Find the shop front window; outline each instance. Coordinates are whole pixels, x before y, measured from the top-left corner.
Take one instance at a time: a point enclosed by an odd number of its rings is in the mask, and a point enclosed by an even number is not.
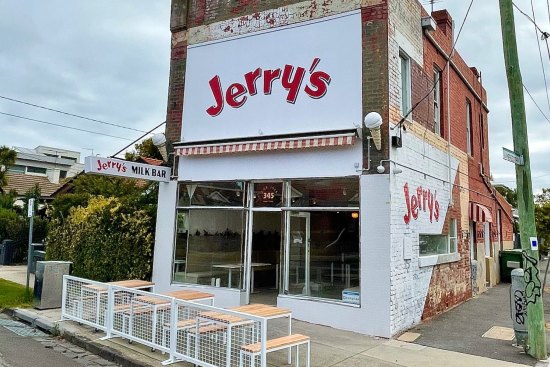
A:
[[[243,206],[244,184],[234,183],[209,183],[205,184],[180,184],[179,203],[188,205],[177,209],[175,248],[173,263],[173,281],[177,283],[195,284],[242,289],[243,285],[244,241],[244,229],[247,216]],[[232,208],[230,204],[239,205]]]
[[[211,183],[199,183],[181,184],[180,187],[178,201],[178,206],[223,207],[243,207],[244,203],[244,182],[213,182]]]
[[[360,303],[359,208],[359,182],[355,179],[337,179],[333,180],[317,180],[291,181],[289,191],[291,195],[291,206],[287,211],[287,293],[291,295],[329,299],[354,304]]]

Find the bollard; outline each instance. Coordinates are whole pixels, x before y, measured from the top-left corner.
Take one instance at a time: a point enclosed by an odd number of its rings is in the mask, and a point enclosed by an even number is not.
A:
[[[525,297],[524,269],[514,269],[511,273],[510,302],[511,317],[513,322],[513,327],[516,339],[517,346],[520,346],[526,349],[528,340],[527,317],[527,306]]]

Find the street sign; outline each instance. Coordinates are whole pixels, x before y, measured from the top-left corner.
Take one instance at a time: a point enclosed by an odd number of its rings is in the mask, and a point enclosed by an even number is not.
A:
[[[504,148],[503,149],[503,159],[511,162],[516,164],[517,165],[524,165],[524,161],[523,156],[516,153],[508,149]]]
[[[170,181],[171,169],[167,167],[150,165],[112,158],[108,158],[93,156],[89,156],[85,158],[85,173],[90,173],[141,179],[153,181],[168,182]]]
[[[28,216],[29,218],[33,217],[34,213],[34,203],[35,199],[33,198],[29,198],[28,203]]]

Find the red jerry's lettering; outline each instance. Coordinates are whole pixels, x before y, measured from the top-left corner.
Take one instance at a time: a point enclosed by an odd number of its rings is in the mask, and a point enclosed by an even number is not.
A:
[[[430,189],[423,189],[421,186],[417,188],[415,193],[411,197],[408,183],[405,183],[404,188],[404,192],[406,208],[406,213],[403,217],[405,224],[409,224],[411,219],[417,220],[419,216],[420,211],[427,212],[428,210],[430,223],[435,219],[436,222],[439,221],[440,211],[440,206],[438,201],[436,198],[437,192],[435,191],[432,193]]]
[[[112,161],[110,160],[107,161],[102,163],[101,160],[97,160],[97,171],[100,172],[103,170],[114,169],[116,169],[118,173],[119,172],[126,172],[127,169],[124,163]]]
[[[255,96],[258,92],[257,82],[261,84],[264,95],[271,95],[273,88],[273,83],[278,80],[283,88],[287,91],[286,102],[288,103],[295,104],[301,89],[307,72],[305,68],[301,67],[297,67],[287,64],[281,71],[281,68],[263,70],[259,68],[244,74],[244,83],[233,83],[224,91],[219,75],[215,75],[209,82],[210,89],[214,98],[215,103],[205,110],[212,118],[217,116],[223,111],[225,103],[233,108],[240,108],[245,104],[249,96]],[[322,59],[315,57],[309,69],[309,84],[306,84],[303,90],[310,98],[317,99],[324,97],[326,94],[331,81],[331,77],[328,73],[321,71],[314,71]],[[263,81],[259,81],[263,76]]]

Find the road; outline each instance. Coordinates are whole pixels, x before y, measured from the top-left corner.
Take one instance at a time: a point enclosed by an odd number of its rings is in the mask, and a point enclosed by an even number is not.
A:
[[[87,366],[91,367],[104,366],[114,367],[116,365],[69,343],[62,339],[56,338],[38,331],[23,323],[11,320],[5,315],[0,315],[0,367],[39,367],[44,366],[67,367],[78,367]]]

